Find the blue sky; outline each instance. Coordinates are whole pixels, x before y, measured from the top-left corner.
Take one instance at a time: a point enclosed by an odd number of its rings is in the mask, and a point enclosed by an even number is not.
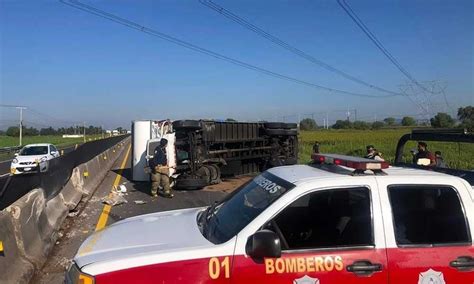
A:
[[[25,118],[30,124],[59,126],[75,120],[108,127],[129,126],[131,120],[140,119],[224,118],[231,117],[242,120],[275,119],[297,120],[297,115],[329,111],[331,119],[342,118],[345,114],[335,110],[356,109],[359,117],[369,120],[376,115],[379,119],[389,114],[417,114],[419,110],[404,97],[377,99],[332,95],[327,92],[260,74],[195,52],[54,1],[0,1],[0,100],[2,104],[28,105],[32,111],[25,110]],[[412,1],[346,1],[386,47],[417,80],[442,80],[447,86],[446,93],[451,109],[474,104],[473,40],[474,14],[473,1]],[[267,31],[317,58],[359,78],[390,90],[399,91],[399,85],[406,82],[406,78],[382,54],[341,9],[335,1],[234,1],[214,0],[219,4]],[[88,4],[197,45],[270,70],[321,85],[362,93],[383,95],[324,70],[267,41],[196,1],[82,1]],[[17,118],[18,110],[0,108],[0,128]],[[429,98],[435,106],[434,111],[449,111],[440,95]]]

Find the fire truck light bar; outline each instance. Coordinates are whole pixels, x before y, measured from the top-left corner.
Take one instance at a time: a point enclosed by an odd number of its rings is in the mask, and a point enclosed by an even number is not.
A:
[[[352,168],[356,170],[380,170],[385,169],[389,167],[389,163],[385,161],[380,161],[369,159],[357,157],[343,155],[333,154],[313,154],[312,158],[314,162],[322,164],[327,164],[338,165],[347,167]]]

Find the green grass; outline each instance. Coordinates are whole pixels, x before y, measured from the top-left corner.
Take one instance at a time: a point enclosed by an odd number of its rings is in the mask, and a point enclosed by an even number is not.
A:
[[[332,130],[310,131],[301,131],[299,138],[299,163],[309,163],[312,151],[312,147],[315,141],[320,141],[320,151],[323,153],[332,153],[359,156],[365,156],[366,146],[370,144],[374,145],[376,149],[380,151],[385,159],[393,163],[395,156],[396,146],[399,138],[403,135],[410,132],[412,129],[384,129],[380,130]],[[450,168],[467,169],[471,170],[474,169],[474,144],[465,143],[431,142],[428,141],[428,149],[433,152],[438,150],[442,152],[445,161]],[[416,141],[410,141],[405,145],[404,154],[404,158],[406,162],[411,162],[411,155],[409,150],[416,147]]]
[[[22,140],[23,145],[39,143],[49,143],[53,144],[59,148],[63,148],[77,144],[80,144],[84,142],[84,138],[62,138],[62,136],[58,136],[24,136]],[[0,147],[13,147],[18,146],[19,141],[19,137],[0,136]],[[13,157],[13,153],[5,153],[0,155],[0,161],[9,159]],[[93,135],[89,136],[86,136],[87,141],[91,141],[95,139],[99,139],[103,137],[100,135]]]
[[[56,145],[54,146],[63,147],[83,143],[84,139],[82,138],[62,138],[62,136],[24,136],[22,140],[23,145],[29,144],[40,143],[50,143]],[[18,146],[19,141],[19,137],[0,136],[0,147],[9,147]],[[94,139],[101,138],[101,135],[92,135],[90,136],[86,136],[87,142],[90,139]]]

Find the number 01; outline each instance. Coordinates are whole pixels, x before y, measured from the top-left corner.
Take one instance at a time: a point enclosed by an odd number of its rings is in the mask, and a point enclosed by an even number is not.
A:
[[[226,278],[230,278],[230,268],[229,257],[225,257],[222,261],[222,263],[219,259],[219,258],[214,257],[210,259],[209,264],[209,275],[211,279],[216,279],[220,277],[221,273],[221,267],[224,271],[224,277]]]

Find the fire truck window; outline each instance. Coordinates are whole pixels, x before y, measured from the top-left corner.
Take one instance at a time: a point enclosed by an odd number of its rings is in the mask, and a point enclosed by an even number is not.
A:
[[[371,214],[370,193],[368,188],[351,188],[349,189],[340,189],[314,192],[298,199],[281,212],[274,220],[288,244],[288,250],[355,246],[369,246],[373,245],[373,232]]]
[[[467,227],[467,222],[457,193],[453,188],[440,186],[389,186],[389,193],[390,201],[393,214],[393,220],[396,240],[398,245],[436,245],[462,243],[471,243]]]

